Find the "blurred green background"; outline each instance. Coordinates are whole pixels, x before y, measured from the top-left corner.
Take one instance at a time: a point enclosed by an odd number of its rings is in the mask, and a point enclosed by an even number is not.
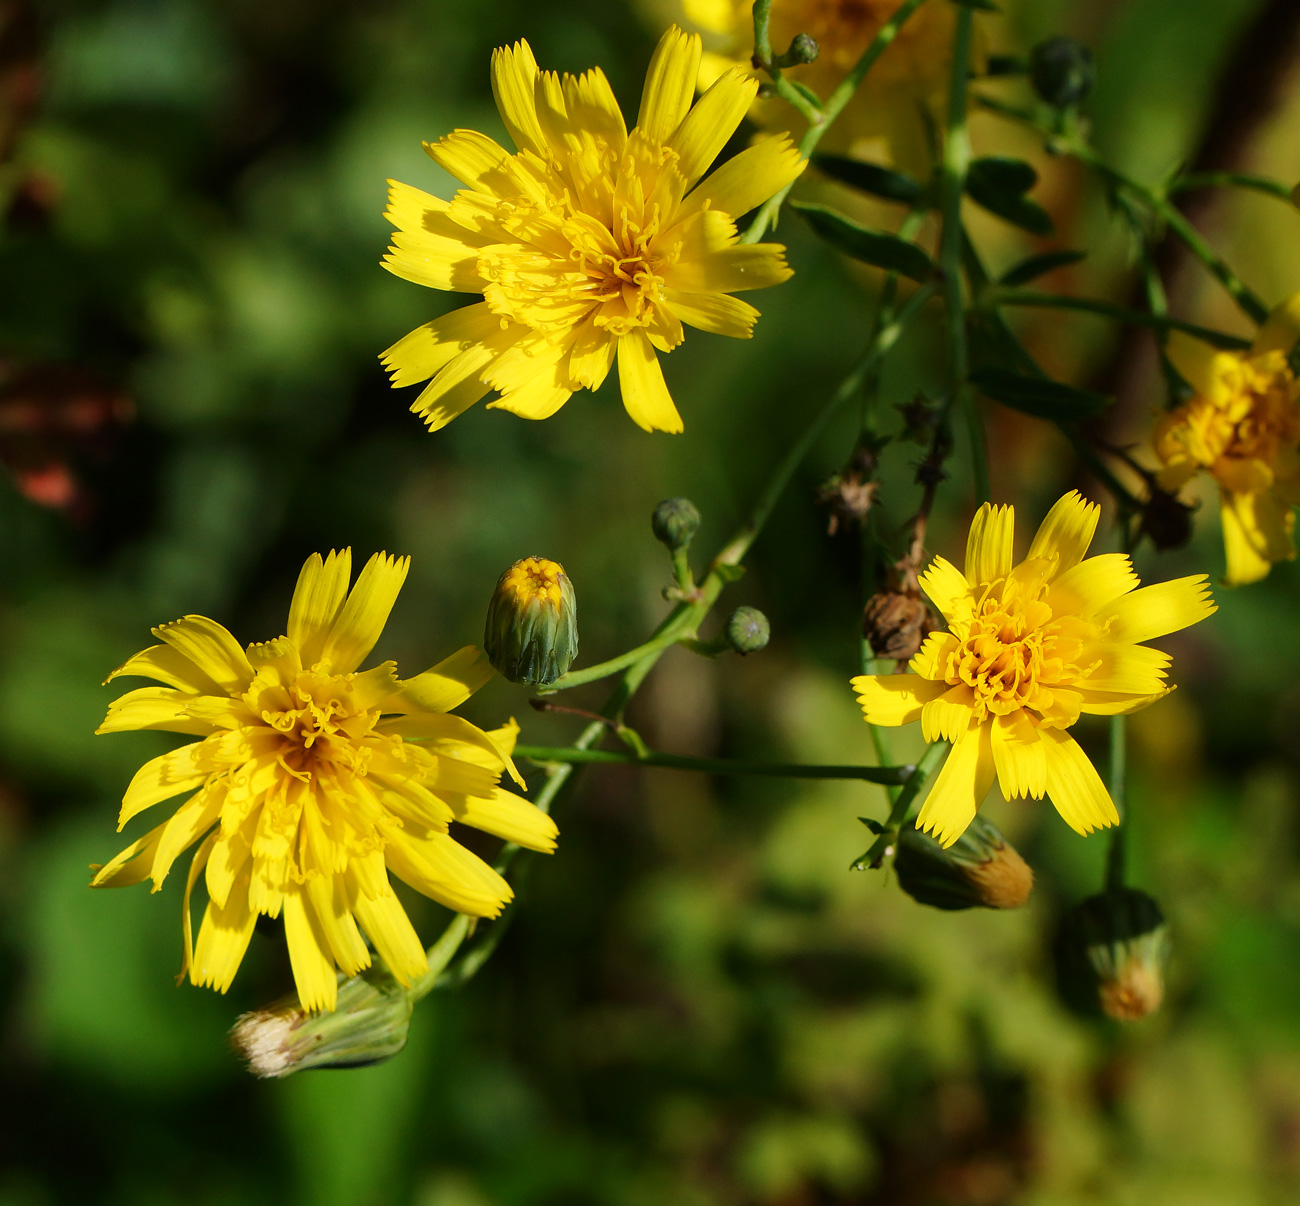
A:
[[[135,766],[167,745],[158,734],[91,736],[113,692],[97,684],[163,621],[190,611],[217,617],[245,641],[278,635],[301,560],[331,546],[412,554],[412,575],[379,651],[410,673],[477,639],[494,579],[515,558],[537,552],[564,563],[581,596],[584,663],[639,642],[661,614],[669,567],[647,524],[658,498],[685,493],[704,511],[700,549],[713,550],[863,343],[873,287],[786,218],[794,281],[753,298],[764,314],[752,344],[695,334],[665,364],[687,434],[650,437],[631,426],[610,386],[537,425],[479,407],[431,437],[387,383],[375,355],[412,327],[457,303],[382,272],[385,177],[448,195],[454,186],[419,147],[458,125],[500,134],[487,80],[490,49],[525,35],[544,66],[577,71],[599,62],[629,110],[668,5],[454,0],[2,0],[0,15],[0,1020],[0,1206],[71,1202],[467,1206],[783,1204],[1254,1206],[1300,1196],[1300,635],[1295,567],[1220,600],[1215,619],[1171,642],[1179,692],[1132,723],[1134,878],[1166,905],[1175,947],[1165,1011],[1127,1030],[1073,1018],[1051,990],[1049,942],[1059,913],[1098,886],[1105,840],[1076,838],[1045,804],[988,804],[1039,875],[1031,906],[1015,914],[931,912],[850,863],[870,841],[857,816],[884,814],[880,788],[599,770],[564,807],[560,852],[537,859],[501,951],[467,989],[420,1005],[406,1052],[382,1067],[256,1083],[224,1045],[235,1015],[282,994],[290,979],[278,936],[260,932],[229,996],[175,986],[181,883],[91,894],[86,867],[117,852],[116,803]],[[812,494],[852,447],[854,415],[844,415],[801,471],[724,605],[755,603],[772,619],[772,646],[742,661],[669,653],[634,704],[633,723],[662,749],[791,760],[864,761],[869,743],[845,680],[856,671],[861,588],[856,540],[830,537]],[[1270,12],[1260,0],[1034,0],[987,24],[995,48],[1017,50],[1054,31],[1080,35],[1097,50],[1096,138],[1124,168],[1149,180],[1195,154],[1213,114],[1216,79]],[[1059,314],[1022,328],[1043,361],[1077,383],[1119,391],[1112,438],[1136,440],[1160,402],[1147,344]],[[1034,158],[1063,244],[1097,249],[1061,286],[1128,299],[1125,234],[1080,174],[982,117],[975,143]],[[1200,213],[1211,234],[1270,303],[1300,286],[1300,214],[1251,196]],[[1022,531],[1067,487],[1097,491],[1046,426],[990,410],[995,494],[1021,506]],[[1279,69],[1271,104],[1236,130],[1239,166],[1300,179],[1300,57]],[[465,709],[480,724],[518,715],[533,743],[569,741],[580,722],[532,713],[524,689],[496,681]],[[938,327],[922,323],[891,361],[882,385],[887,405],[909,399],[938,361]],[[1145,579],[1222,568],[1213,501],[1185,551],[1137,557]],[[959,447],[929,543],[958,556],[972,499]],[[915,445],[888,451],[879,505],[895,526],[915,508]],[[1213,288],[1172,269],[1176,307],[1189,317],[1241,329]],[[1000,266],[1032,247],[990,220],[979,227]],[[446,916],[427,903],[415,920],[430,940]],[[598,707],[600,684],[566,701]],[[1080,730],[1101,757],[1103,727]]]

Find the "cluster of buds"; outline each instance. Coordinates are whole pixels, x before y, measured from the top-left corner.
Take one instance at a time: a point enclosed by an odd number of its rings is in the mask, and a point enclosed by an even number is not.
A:
[[[576,592],[560,564],[535,556],[519,560],[501,575],[489,605],[483,645],[491,664],[509,681],[544,686],[551,684],[568,670],[578,651]]]
[[[1130,888],[1117,888],[1089,898],[1069,912],[1063,925],[1057,954],[1062,993],[1068,1002],[1086,1012],[1100,1011],[1116,1021],[1133,1022],[1149,1016],[1159,1010],[1164,998],[1164,969],[1168,961],[1169,945],[1165,920],[1157,902],[1145,892]]]
[[[994,825],[977,814],[960,838],[947,849],[914,826],[905,826],[900,833],[893,865],[901,888],[920,903],[944,910],[961,910],[974,907],[1009,909],[1023,907],[1033,888],[1033,873],[1020,855]]]

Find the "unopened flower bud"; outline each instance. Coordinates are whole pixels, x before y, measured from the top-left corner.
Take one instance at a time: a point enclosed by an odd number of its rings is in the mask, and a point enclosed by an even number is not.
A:
[[[1039,43],[1032,50],[1030,56],[1030,76],[1034,89],[1044,101],[1056,108],[1066,108],[1079,104],[1091,91],[1095,77],[1093,55],[1089,48],[1077,40],[1067,36],[1056,36]]]
[[[662,501],[657,505],[652,515],[652,529],[655,537],[671,551],[675,553],[688,547],[698,529],[701,519],[699,511],[690,500],[683,498],[670,498]]]
[[[1191,515],[1194,508],[1182,502],[1174,495],[1158,488],[1153,487],[1149,498],[1143,507],[1140,529],[1142,534],[1149,536],[1159,551],[1181,548],[1188,543],[1191,533]]]
[[[1124,888],[1090,897],[1070,912],[1063,925],[1061,958],[1062,986],[1071,1002],[1093,1010],[1099,1009],[1114,1020],[1128,1022],[1143,1019],[1160,1009],[1164,994],[1164,968],[1168,960],[1169,946],[1164,917],[1155,899],[1138,889]]]
[[[384,968],[375,966],[352,978],[340,975],[335,1011],[310,1013],[303,1008],[295,994],[267,1008],[241,1015],[231,1032],[231,1043],[254,1075],[264,1078],[280,1078],[305,1069],[358,1067],[383,1061],[399,1052],[406,1043],[414,999]]]
[[[937,626],[934,616],[918,590],[885,590],[875,593],[867,602],[863,616],[863,633],[876,657],[906,660],[915,655],[925,639]]]
[[[901,888],[920,903],[947,910],[959,910],[974,907],[1010,909],[1025,905],[1033,886],[1033,872],[1015,849],[991,823],[977,815],[954,845],[946,848],[914,826],[903,827],[893,865]]]
[[[795,35],[785,55],[782,56],[782,66],[795,66],[808,64],[813,62],[819,57],[819,45],[810,35],[801,32]]]
[[[770,625],[765,615],[755,607],[743,606],[735,610],[729,618],[726,628],[726,639],[732,649],[741,655],[761,651],[770,641]]]
[[[578,652],[576,597],[571,583],[560,564],[537,556],[521,559],[501,576],[489,605],[483,646],[492,665],[509,681],[545,686],[566,672]]]

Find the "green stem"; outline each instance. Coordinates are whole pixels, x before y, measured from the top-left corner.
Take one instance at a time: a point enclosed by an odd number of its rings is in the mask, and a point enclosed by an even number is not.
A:
[[[1125,832],[1127,808],[1126,793],[1126,773],[1127,749],[1125,715],[1112,716],[1110,728],[1110,777],[1109,790],[1119,816],[1119,823],[1112,831],[1107,855],[1105,885],[1107,891],[1117,891],[1123,888],[1125,879]]]
[[[693,599],[678,603],[647,642],[608,661],[564,674],[546,689],[547,694],[586,684],[626,669],[635,670],[640,663],[650,660],[641,677],[665,650],[682,639],[695,638],[699,626],[766,523],[789,482],[831,419],[857,392],[878,361],[893,347],[903,330],[933,295],[933,288],[927,285],[916,291],[894,320],[882,326],[865,354],[778,465],[744,523],[713,560]]]
[[[940,170],[940,209],[942,222],[939,255],[947,314],[950,384],[949,408],[960,404],[965,413],[970,443],[977,501],[984,502],[991,500],[985,436],[977,399],[968,386],[968,354],[965,319],[965,302],[961,270],[963,239],[961,205],[971,153],[966,121],[973,10],[963,6],[957,11],[946,127]]]
[[[1262,193],[1292,204],[1291,190],[1274,180],[1249,174],[1225,171],[1215,171],[1189,174],[1175,179],[1169,186],[1168,191],[1170,195],[1192,190],[1219,187],[1234,187]]]
[[[910,765],[873,767],[844,765],[758,763],[735,759],[709,758],[650,751],[640,754],[627,750],[597,750],[560,747],[516,746],[515,756],[539,763],[640,765],[723,775],[775,777],[816,780],[824,779],[855,780],[885,785],[900,785],[906,783],[914,768]]]
[[[981,302],[991,307],[1028,307],[1072,310],[1094,314],[1132,325],[1145,326],[1163,330],[1177,330],[1190,334],[1203,341],[1224,349],[1240,350],[1250,347],[1249,341],[1220,331],[1177,319],[1164,314],[1133,310],[1096,299],[1071,297],[1039,291],[991,287],[981,298]]]
[[[896,37],[900,29],[925,0],[905,0],[881,28],[850,71],[823,104],[819,113],[809,119],[809,126],[801,138],[799,149],[804,158],[810,158],[824,135],[848,103],[871,68]],[[775,222],[780,209],[792,186],[786,187],[769,199],[759,210],[741,239],[745,243],[756,243]],[[767,38],[767,16],[770,12],[771,0],[755,0],[755,58],[760,59],[759,40],[760,7],[764,8],[763,27],[767,62],[771,60],[771,48]],[[778,72],[772,76],[776,84]],[[780,80],[788,86],[788,81]]]
[[[770,40],[770,13],[772,0],[755,0],[753,9],[754,49],[753,64],[765,71],[772,81],[772,87],[776,94],[796,108],[810,125],[822,121],[822,108],[815,105],[786,79],[776,63]]]
[[[870,867],[877,867],[891,852],[897,841],[898,831],[908,818],[908,814],[915,799],[950,750],[949,742],[939,741],[929,745],[900,790],[894,798],[884,829],[862,860]]]

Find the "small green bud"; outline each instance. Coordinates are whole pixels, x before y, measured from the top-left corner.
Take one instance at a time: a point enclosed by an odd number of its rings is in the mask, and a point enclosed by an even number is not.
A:
[[[801,32],[794,37],[786,53],[780,57],[779,65],[783,68],[808,64],[815,62],[819,55],[819,45],[810,35]]]
[[[483,646],[492,665],[509,681],[546,686],[566,672],[578,652],[576,597],[571,583],[560,564],[536,556],[519,560],[501,576],[489,605]]]
[[[1124,888],[1092,896],[1071,910],[1064,921],[1057,955],[1062,989],[1070,1003],[1089,1011],[1100,1010],[1116,1021],[1137,1021],[1159,1010],[1164,996],[1164,968],[1168,961],[1169,943],[1164,917],[1156,900],[1138,889]]]
[[[1056,36],[1039,43],[1032,50],[1030,56],[1030,76],[1034,89],[1044,101],[1056,108],[1066,108],[1079,104],[1091,91],[1095,78],[1094,62],[1091,50],[1079,41],[1067,36]]]
[[[683,498],[670,498],[662,501],[657,505],[652,515],[652,529],[655,537],[673,553],[686,549],[690,544],[700,524],[700,512],[690,500]]]
[[[899,835],[894,867],[901,888],[920,903],[944,910],[960,910],[975,907],[1010,909],[1024,906],[1033,888],[1033,872],[995,826],[977,814],[957,842],[946,848],[914,826],[905,826]]]
[[[378,1063],[398,1053],[406,1043],[414,1000],[405,988],[382,966],[373,967],[354,977],[339,976],[337,1003],[334,1012],[307,1012],[293,994],[266,1008],[241,1015],[231,1032],[232,1046],[247,1062],[252,1073],[260,1078],[281,1078],[308,1068],[346,1068]]]
[[[742,655],[759,651],[766,647],[770,639],[770,625],[765,615],[756,608],[744,606],[735,610],[729,618],[726,627],[726,639],[731,649]]]

